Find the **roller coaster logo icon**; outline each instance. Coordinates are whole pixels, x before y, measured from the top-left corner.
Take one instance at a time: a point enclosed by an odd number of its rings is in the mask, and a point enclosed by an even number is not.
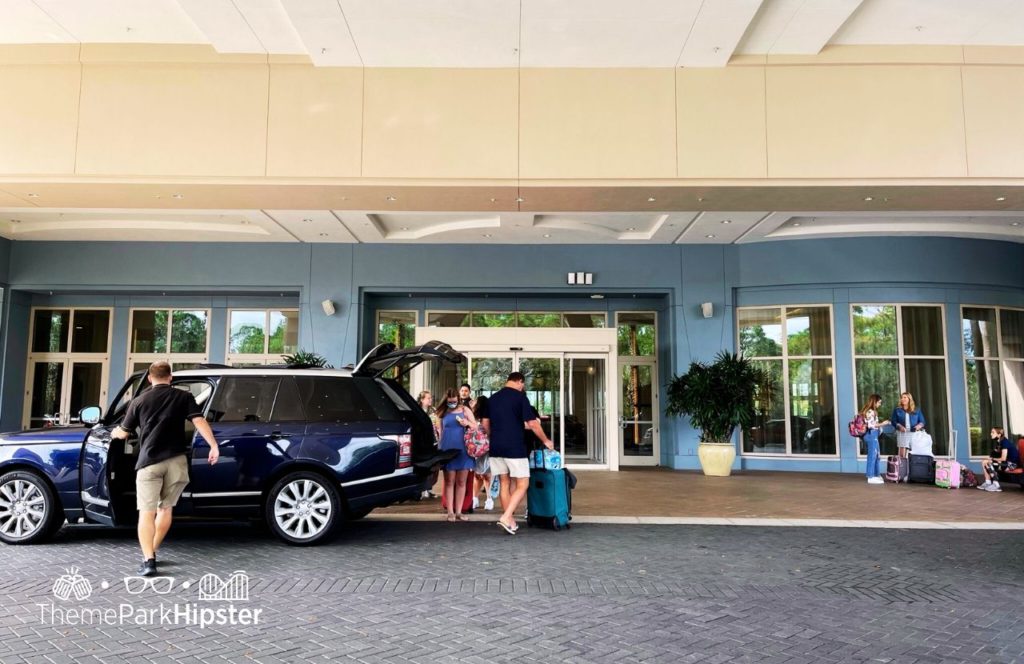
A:
[[[202,601],[249,601],[249,575],[244,571],[234,571],[226,580],[214,573],[208,573],[201,577],[198,583],[199,589],[198,599]]]

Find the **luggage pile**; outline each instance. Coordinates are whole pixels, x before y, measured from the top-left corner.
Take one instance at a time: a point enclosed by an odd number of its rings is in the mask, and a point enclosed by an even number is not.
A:
[[[934,485],[941,488],[953,489],[963,487],[977,487],[977,480],[974,473],[969,468],[955,461],[956,453],[956,431],[952,432],[951,459],[935,459],[932,450],[932,438],[922,431],[910,437],[909,453],[907,457],[888,456],[885,480],[894,483],[913,483]]]

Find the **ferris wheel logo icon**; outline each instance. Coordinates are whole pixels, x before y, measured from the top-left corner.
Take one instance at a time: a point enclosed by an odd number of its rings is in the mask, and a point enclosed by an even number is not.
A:
[[[226,580],[214,573],[208,573],[199,579],[199,600],[208,601],[249,601],[249,577],[245,571],[234,571]]]

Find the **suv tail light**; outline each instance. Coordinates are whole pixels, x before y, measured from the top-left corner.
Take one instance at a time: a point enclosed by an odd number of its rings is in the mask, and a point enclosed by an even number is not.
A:
[[[398,457],[398,469],[407,468],[412,467],[412,438],[410,434],[403,434],[399,435],[389,435],[381,436],[381,438],[397,443],[399,448]]]

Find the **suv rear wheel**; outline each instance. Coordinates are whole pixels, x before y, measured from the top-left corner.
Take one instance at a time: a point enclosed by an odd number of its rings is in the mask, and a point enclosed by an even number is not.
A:
[[[311,545],[321,543],[329,538],[341,516],[341,505],[337,490],[322,476],[313,472],[301,471],[286,475],[276,482],[268,494],[265,509],[267,522],[272,531],[285,542],[295,545]]]
[[[52,536],[63,524],[64,516],[53,492],[47,482],[33,472],[23,471],[13,471],[0,476],[0,540],[13,544],[21,544],[37,542]]]

